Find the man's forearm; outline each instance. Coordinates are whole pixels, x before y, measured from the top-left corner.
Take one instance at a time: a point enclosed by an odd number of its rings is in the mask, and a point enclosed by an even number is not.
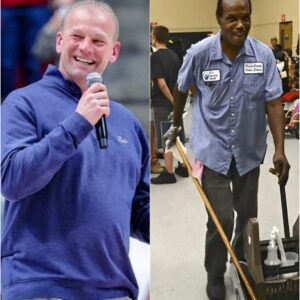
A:
[[[284,113],[281,99],[279,97],[278,99],[271,101],[270,100],[267,104],[267,108],[268,120],[271,132],[272,133],[275,147],[275,152],[284,153],[284,128],[285,124],[284,117]]]
[[[164,79],[162,78],[160,79],[158,79],[158,85],[161,91],[164,95],[170,102],[173,106],[173,96],[166,83]]]
[[[188,94],[188,92],[184,93],[183,93],[178,90],[178,86],[177,83],[175,87],[173,92],[174,106],[173,125],[178,127],[179,126],[181,121],[184,108]]]

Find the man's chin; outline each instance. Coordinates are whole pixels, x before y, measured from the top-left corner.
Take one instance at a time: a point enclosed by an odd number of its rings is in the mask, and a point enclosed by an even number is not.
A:
[[[243,45],[246,39],[246,37],[244,36],[242,37],[233,37],[232,41],[234,45],[239,46]]]

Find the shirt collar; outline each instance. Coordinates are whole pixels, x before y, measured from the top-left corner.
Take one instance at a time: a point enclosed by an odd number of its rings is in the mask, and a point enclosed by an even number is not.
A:
[[[221,45],[221,40],[220,42],[221,36],[220,32],[219,32],[214,36],[211,50],[210,59],[211,60],[222,60],[223,58],[223,53]]]
[[[214,37],[211,50],[210,57],[211,60],[222,60],[224,56],[223,57],[223,52],[221,44],[221,32],[219,31]],[[250,56],[254,56],[254,53],[251,44],[249,36],[247,36],[247,37],[244,44],[239,53],[237,56],[238,57],[242,56],[243,55]]]

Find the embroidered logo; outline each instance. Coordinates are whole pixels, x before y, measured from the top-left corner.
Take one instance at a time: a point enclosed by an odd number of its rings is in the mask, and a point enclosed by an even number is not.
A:
[[[118,135],[117,137],[116,135],[116,138],[118,142],[123,144],[127,144],[128,142],[127,138],[123,137]]]

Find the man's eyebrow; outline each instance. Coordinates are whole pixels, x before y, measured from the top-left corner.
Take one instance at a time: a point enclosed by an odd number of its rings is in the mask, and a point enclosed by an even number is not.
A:
[[[73,28],[69,31],[71,35],[72,34],[77,33],[85,35],[85,30],[78,27],[74,27],[76,28]],[[100,32],[94,32],[93,35],[94,38],[98,38],[103,39],[107,36],[104,33]]]

